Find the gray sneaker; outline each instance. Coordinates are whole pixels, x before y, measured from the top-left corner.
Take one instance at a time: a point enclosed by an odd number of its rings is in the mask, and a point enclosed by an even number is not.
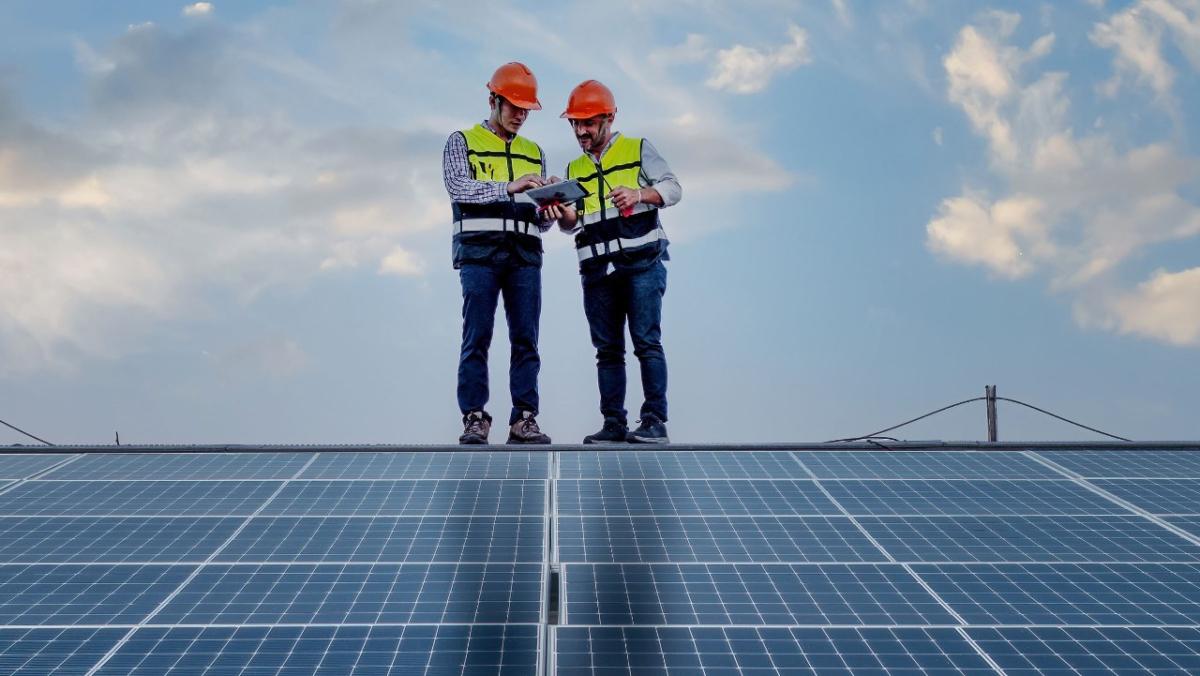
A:
[[[640,426],[635,430],[630,431],[625,439],[632,443],[646,443],[663,444],[670,443],[665,425],[658,417],[652,414],[645,414],[641,420],[639,420]]]
[[[465,445],[471,445],[488,444],[487,438],[489,434],[492,420],[491,416],[484,411],[473,411],[463,416],[464,431],[459,439],[459,443]]]

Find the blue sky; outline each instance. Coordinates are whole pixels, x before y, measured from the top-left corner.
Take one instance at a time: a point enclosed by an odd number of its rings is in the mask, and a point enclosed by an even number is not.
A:
[[[440,175],[440,152],[448,133],[486,117],[486,80],[497,64],[520,59],[537,73],[544,108],[522,132],[542,145],[558,171],[579,152],[559,113],[572,86],[591,77],[608,83],[618,99],[618,129],[652,139],[680,177],[685,199],[662,215],[673,244],[664,320],[674,441],[812,441],[862,434],[998,385],[1000,392],[1136,439],[1195,439],[1200,337],[1200,154],[1194,135],[1200,66],[1200,0],[967,3],[932,0],[716,3],[566,3],[551,14],[535,3],[399,3],[348,0],[328,3],[9,2],[0,11],[0,417],[59,443],[123,442],[448,443],[460,430],[454,395],[461,297],[449,255],[449,210]],[[557,441],[575,442],[599,426],[593,359],[570,241],[558,235],[548,241],[542,327],[542,425]],[[909,439],[980,439],[985,433],[982,405],[961,408],[902,432]],[[1001,439],[1087,439],[1095,436],[1002,404]],[[507,351],[501,316],[492,359],[492,411],[507,409]],[[629,408],[641,402],[631,354]],[[20,435],[0,430],[0,443],[21,442]]]

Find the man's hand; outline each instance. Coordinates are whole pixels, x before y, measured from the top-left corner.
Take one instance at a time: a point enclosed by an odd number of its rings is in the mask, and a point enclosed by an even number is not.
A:
[[[539,187],[545,184],[545,180],[540,175],[531,173],[520,177],[515,181],[509,182],[507,188],[507,192],[511,195],[522,192],[535,187]]]
[[[556,217],[560,228],[563,232],[570,233],[575,230],[578,220],[578,216],[576,208],[573,204],[557,204],[558,215]]]
[[[610,195],[614,206],[618,209],[625,215],[637,204],[642,201],[641,190],[634,190],[621,186],[612,189]]]

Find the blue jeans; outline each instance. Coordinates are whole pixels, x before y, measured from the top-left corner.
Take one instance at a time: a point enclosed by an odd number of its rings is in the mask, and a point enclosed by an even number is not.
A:
[[[667,272],[663,263],[659,261],[645,270],[633,271],[618,270],[602,278],[584,281],[583,288],[585,313],[588,320],[593,344],[597,351],[597,367],[602,415],[627,422],[626,408],[625,327],[627,321],[635,355],[639,361],[645,400],[641,408],[642,418],[649,412],[665,422],[667,418],[667,367],[661,340],[661,320],[662,300],[665,293]]]
[[[488,370],[488,351],[492,340],[495,315],[499,296],[503,296],[511,347],[509,381],[512,403],[509,424],[516,422],[522,411],[538,412],[539,401],[537,384],[540,362],[537,345],[541,304],[541,269],[535,266],[519,265],[509,261],[488,263],[466,263],[459,269],[463,298],[463,332],[458,374],[457,398],[462,414],[484,409],[489,399]]]

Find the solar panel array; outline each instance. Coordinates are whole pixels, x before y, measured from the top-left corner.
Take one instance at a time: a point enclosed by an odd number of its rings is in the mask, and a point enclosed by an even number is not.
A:
[[[135,454],[0,454],[0,674],[490,674],[778,676],[799,674],[1200,673],[1200,450],[1102,450],[770,451],[410,451]]]

